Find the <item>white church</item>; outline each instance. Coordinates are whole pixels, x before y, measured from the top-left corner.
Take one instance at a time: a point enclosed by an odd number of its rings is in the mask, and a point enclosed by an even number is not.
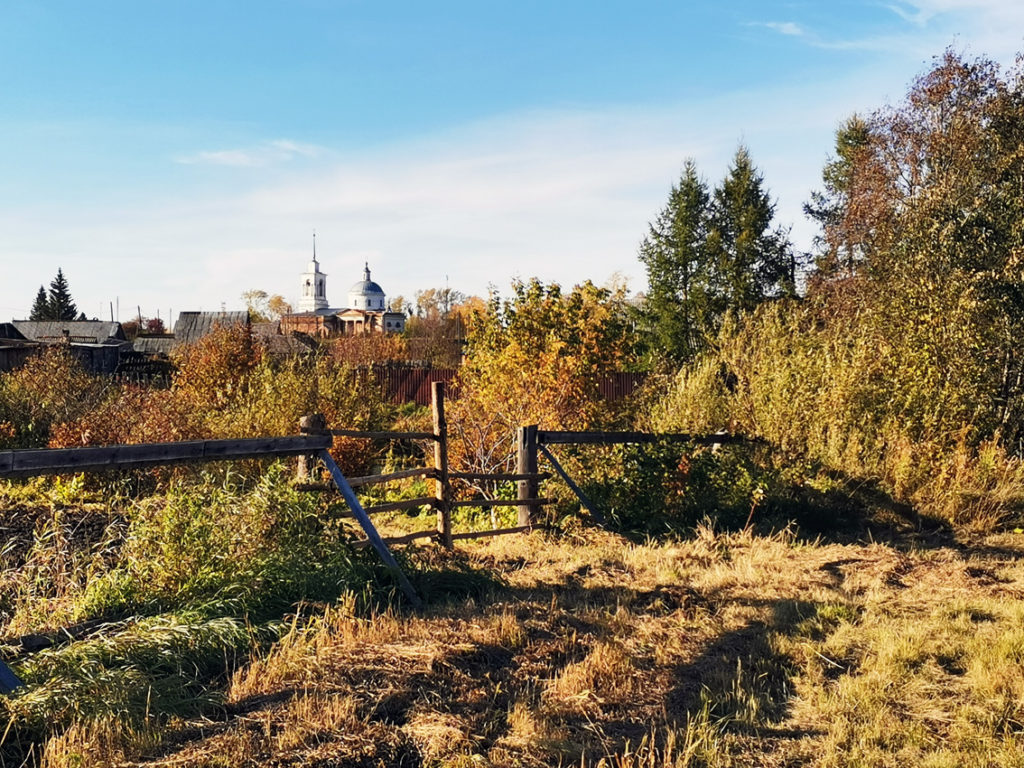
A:
[[[405,329],[405,313],[392,311],[387,303],[385,294],[380,285],[372,280],[368,262],[364,268],[363,279],[353,284],[348,291],[348,306],[343,308],[331,307],[327,299],[326,286],[327,274],[321,271],[317,258],[314,240],[314,252],[305,272],[301,276],[301,290],[297,313],[282,317],[282,332],[296,331],[316,336],[348,335],[370,333],[399,333]]]

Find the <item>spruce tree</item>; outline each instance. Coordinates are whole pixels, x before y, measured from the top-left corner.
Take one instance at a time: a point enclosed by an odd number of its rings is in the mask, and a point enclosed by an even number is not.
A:
[[[41,285],[35,299],[29,316],[29,320],[34,321],[42,321],[50,319],[50,310],[48,298],[45,288]]]
[[[823,190],[812,192],[810,201],[804,204],[804,213],[821,226],[821,233],[815,237],[817,269],[820,278],[851,278],[867,256],[866,244],[870,239],[871,225],[849,215],[851,195],[859,194],[864,183],[859,177],[870,176],[870,169],[864,161],[870,157],[872,139],[868,122],[854,114],[836,131],[835,154],[825,165],[822,172]]]
[[[773,227],[774,205],[745,147],[740,147],[724,180],[710,195],[693,162],[687,161],[680,182],[670,192],[669,201],[651,227],[640,247],[639,258],[646,265],[649,289],[643,314],[652,351],[677,363],[686,362],[704,349],[717,333],[727,312],[748,312],[768,298],[795,294],[796,260],[785,232]]]
[[[721,310],[749,311],[766,298],[795,294],[795,259],[785,231],[771,228],[775,208],[764,185],[763,177],[754,165],[746,148],[741,145],[725,178],[714,191],[711,207],[711,221],[708,241],[716,274],[715,282]]]
[[[706,184],[699,176],[694,161],[687,160],[679,184],[672,187],[667,205],[649,227],[649,233],[640,246],[639,257],[647,270],[648,290],[644,311],[644,319],[650,333],[650,343],[658,354],[678,363],[688,361],[704,346],[705,336],[714,326],[714,310],[711,301],[706,242],[708,232],[709,196]]]
[[[67,281],[59,267],[56,277],[50,284],[49,299],[50,320],[73,321],[78,317],[78,310],[71,296]]]

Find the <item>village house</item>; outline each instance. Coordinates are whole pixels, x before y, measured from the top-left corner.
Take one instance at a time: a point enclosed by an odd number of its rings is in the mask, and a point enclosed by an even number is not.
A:
[[[115,373],[123,352],[131,351],[131,342],[127,341],[120,323],[103,321],[14,321],[9,324],[22,340],[13,339],[10,331],[6,332],[9,342],[14,341],[19,348],[35,347],[65,343],[87,371],[94,373]]]

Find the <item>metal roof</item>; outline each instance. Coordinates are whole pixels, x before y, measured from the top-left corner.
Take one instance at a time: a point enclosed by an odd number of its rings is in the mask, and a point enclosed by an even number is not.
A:
[[[383,296],[385,293],[379,284],[374,281],[368,280],[364,280],[355,283],[349,290],[349,294],[370,295],[375,296],[379,295]]]

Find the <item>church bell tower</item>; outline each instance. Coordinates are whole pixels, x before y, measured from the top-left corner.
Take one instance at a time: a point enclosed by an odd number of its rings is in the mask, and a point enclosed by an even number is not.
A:
[[[315,312],[329,307],[326,295],[326,274],[320,271],[316,255],[315,232],[313,238],[313,256],[301,278],[301,287],[298,312]]]

